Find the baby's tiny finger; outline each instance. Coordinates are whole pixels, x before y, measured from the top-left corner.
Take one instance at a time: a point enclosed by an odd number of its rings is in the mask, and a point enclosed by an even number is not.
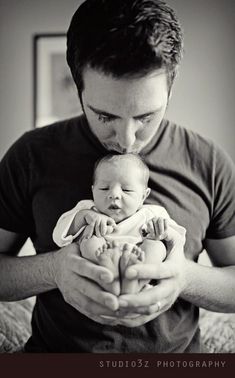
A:
[[[167,231],[169,226],[169,220],[165,218],[164,219],[164,227],[165,231]]]
[[[95,233],[97,237],[101,237],[100,230],[100,222],[96,221],[95,228]]]
[[[111,226],[107,226],[106,233],[107,234],[111,234],[113,231],[113,227]]]
[[[164,219],[160,217],[157,221],[158,227],[159,236],[161,236],[164,232]]]
[[[169,224],[168,219],[163,219],[163,230],[160,236],[161,236],[160,238],[161,240],[166,239],[168,238]]]
[[[116,225],[115,221],[111,218],[108,218],[107,223],[108,226],[115,226]]]
[[[150,220],[147,224],[147,230],[148,234],[152,237],[155,236],[155,230],[152,219],[151,222]]]
[[[101,222],[100,226],[100,230],[101,236],[102,236],[106,235],[107,231],[107,226],[105,222]]]

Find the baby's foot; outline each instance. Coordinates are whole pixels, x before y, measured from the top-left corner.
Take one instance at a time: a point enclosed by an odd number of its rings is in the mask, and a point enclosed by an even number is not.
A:
[[[139,283],[138,279],[127,279],[125,276],[125,272],[128,267],[135,264],[139,263],[144,262],[145,254],[143,250],[135,245],[130,244],[126,243],[123,247],[123,250],[122,255],[120,259],[120,264],[121,286],[121,293],[124,294],[135,293],[139,291]]]
[[[121,255],[122,252],[120,247],[118,243],[112,242],[108,242],[99,247],[96,251],[96,257],[98,264],[105,267],[110,270],[113,274],[114,276],[114,280],[110,283],[105,283],[103,286],[106,290],[116,295],[120,295],[121,287],[120,289],[119,270],[119,262]]]
[[[83,238],[79,241],[80,249],[82,257],[86,258],[87,259],[96,263],[98,263],[97,260],[96,251],[106,243],[105,239],[103,237],[99,237],[99,238],[94,235],[91,238],[87,239],[88,238]]]

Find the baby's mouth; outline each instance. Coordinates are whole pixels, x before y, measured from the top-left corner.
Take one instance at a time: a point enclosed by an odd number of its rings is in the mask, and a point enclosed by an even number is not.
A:
[[[120,210],[121,208],[116,204],[111,204],[109,207],[110,210]]]

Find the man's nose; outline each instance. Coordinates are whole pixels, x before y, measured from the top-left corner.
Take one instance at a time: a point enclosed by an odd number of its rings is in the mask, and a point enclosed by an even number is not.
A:
[[[128,151],[134,145],[136,137],[135,138],[136,131],[136,127],[135,122],[132,118],[131,120],[126,121],[121,125],[120,126],[117,131],[117,137],[119,146]]]

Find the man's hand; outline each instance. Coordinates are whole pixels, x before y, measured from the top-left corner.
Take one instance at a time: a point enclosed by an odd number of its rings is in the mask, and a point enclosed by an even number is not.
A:
[[[135,278],[149,280],[156,279],[161,281],[155,286],[146,288],[137,294],[127,294],[117,297],[110,293],[104,291],[101,287],[103,282],[112,282],[113,278],[112,273],[104,267],[95,264],[85,259],[80,256],[79,248],[75,243],[63,248],[54,254],[54,274],[56,283],[66,302],[90,318],[102,324],[116,325],[119,324],[129,327],[135,327],[146,323],[155,318],[170,308],[185,287],[185,280],[184,275],[187,263],[185,258],[183,249],[185,241],[185,237],[169,226],[169,231],[165,240],[168,250],[168,257],[163,263],[157,266],[140,263],[129,267],[126,271],[126,276],[130,279]]]
[[[65,301],[83,314],[96,321],[103,324],[117,324],[116,319],[103,319],[100,315],[114,316],[115,312],[118,307],[118,301],[117,297],[110,293],[104,291],[101,286],[104,281],[108,282],[112,282],[113,276],[111,272],[107,269],[105,267],[99,266],[85,259],[80,256],[78,244],[74,243],[54,253],[54,261],[53,265],[54,277],[57,286],[63,296]]]
[[[121,324],[129,326],[137,326],[145,323],[155,318],[163,312],[168,310],[173,304],[185,287],[186,282],[185,275],[187,265],[187,261],[184,254],[185,233],[181,235],[181,234],[171,227],[169,227],[165,240],[168,251],[168,258],[158,266],[147,264],[137,264],[129,267],[126,271],[126,277],[130,279],[159,280],[161,281],[155,286],[136,294],[127,294],[119,296],[119,305],[122,310],[119,313],[122,317],[125,312],[127,319],[120,320]],[[128,319],[128,313],[134,314],[133,313],[140,315],[134,319]]]
[[[92,210],[88,210],[85,216],[85,220],[88,226],[87,228],[86,226],[86,234],[84,235],[87,239],[92,237],[92,235],[96,235],[98,237],[102,237],[108,234],[111,234],[116,228],[116,224],[114,220],[110,217],[104,214],[97,213],[96,211]]]

